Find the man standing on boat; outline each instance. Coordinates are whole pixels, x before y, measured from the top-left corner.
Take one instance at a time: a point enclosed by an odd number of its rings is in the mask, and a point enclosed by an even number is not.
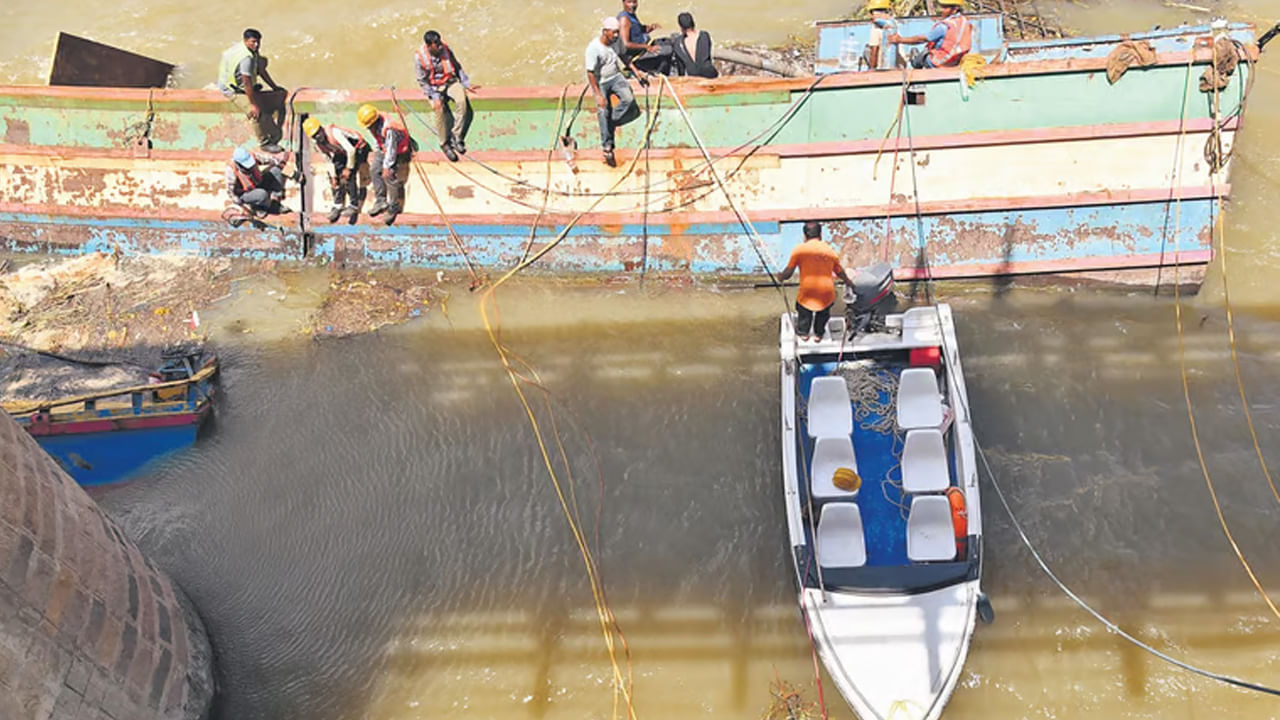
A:
[[[808,221],[803,226],[804,241],[792,251],[788,265],[777,277],[780,282],[787,281],[799,267],[800,278],[796,301],[796,335],[801,340],[812,338],[815,342],[821,340],[826,331],[826,327],[835,298],[834,277],[839,277],[847,286],[853,284],[840,262],[837,251],[821,239],[821,224],[815,221]]]
[[[285,112],[286,90],[276,84],[267,70],[268,58],[259,54],[262,35],[257,29],[249,28],[243,31],[243,42],[234,44],[223,53],[220,63],[217,83],[220,90],[226,97],[231,98],[238,94],[244,95],[250,104],[246,114],[252,122],[261,147],[268,152],[278,152]],[[263,90],[262,85],[256,81],[259,77],[271,87],[270,91]]]
[[[585,52],[585,64],[587,80],[595,96],[604,162],[611,167],[617,167],[614,152],[615,142],[614,137],[616,128],[635,120],[641,114],[633,92],[622,71],[629,66],[643,86],[647,86],[647,79],[621,58],[612,47],[619,34],[619,20],[614,17],[603,18],[600,34],[589,43]],[[610,96],[616,97],[616,101],[610,109]]]
[[[459,154],[466,154],[465,133],[471,118],[468,91],[474,92],[480,90],[479,86],[472,85],[467,74],[448,45],[444,43],[438,31],[430,30],[423,35],[424,44],[415,55],[415,70],[418,83],[432,105],[436,120],[436,127],[442,150],[450,161],[457,162]],[[451,101],[453,105],[452,111],[449,106]]]
[[[926,44],[925,53],[914,52],[911,61],[913,68],[935,68],[958,65],[966,54],[971,50],[973,30],[971,23],[963,13],[963,0],[936,0],[942,8],[943,18],[932,27],[925,35],[904,37],[896,34],[890,36],[887,41],[898,44]]]
[[[373,105],[365,104],[357,110],[357,119],[370,133],[377,149],[372,153],[371,180],[375,195],[375,203],[369,212],[370,217],[386,213],[383,220],[386,225],[392,225],[403,208],[404,198],[404,186],[407,181],[413,152],[413,141],[404,125],[400,120],[385,113],[380,113]]]
[[[333,195],[333,205],[327,217],[330,223],[336,223],[345,212],[351,224],[355,223],[369,183],[369,162],[370,146],[357,132],[334,125],[324,126],[314,117],[307,117],[303,124],[303,133],[312,138],[317,149],[333,162],[333,171],[330,178]]]

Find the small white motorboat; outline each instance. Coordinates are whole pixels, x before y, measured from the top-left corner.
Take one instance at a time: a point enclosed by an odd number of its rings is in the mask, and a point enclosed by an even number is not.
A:
[[[801,606],[819,656],[845,698],[863,720],[930,720],[939,717],[959,680],[978,616],[990,620],[990,606],[981,592],[981,514],[971,419],[950,306],[940,303],[890,314],[876,309],[894,296],[887,266],[860,273],[847,297],[849,316],[831,318],[826,334],[816,342],[796,339],[791,314],[782,314],[780,337],[783,477],[788,528]]]

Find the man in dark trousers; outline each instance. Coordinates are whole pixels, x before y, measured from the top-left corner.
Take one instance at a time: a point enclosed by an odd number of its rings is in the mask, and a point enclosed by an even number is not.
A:
[[[398,117],[379,112],[373,105],[365,104],[357,110],[357,120],[372,136],[374,149],[371,160],[371,181],[375,195],[375,204],[369,211],[370,217],[386,213],[382,221],[387,225],[392,225],[404,208],[405,187],[413,154],[414,141]]]
[[[243,41],[233,45],[223,53],[219,67],[217,83],[220,90],[228,99],[242,93],[250,103],[246,114],[251,122],[262,148],[268,152],[278,152],[285,112],[286,89],[276,84],[267,69],[268,59],[259,53],[262,35],[258,30],[250,28],[243,31]],[[259,77],[271,87],[270,91],[265,90],[258,81]]]
[[[614,51],[613,46],[619,35],[619,21],[614,16],[602,19],[600,34],[589,43],[585,52],[585,66],[588,83],[595,96],[604,162],[611,167],[617,166],[614,153],[615,129],[634,120],[641,115],[632,90],[622,71],[629,67],[635,72],[634,67]],[[645,86],[648,82],[643,75],[636,73],[640,83]],[[610,96],[616,97],[616,102],[610,108]]]
[[[712,41],[708,32],[696,30],[693,16],[687,12],[681,12],[677,19],[681,33],[672,37],[672,45],[676,75],[709,78],[718,78],[718,73],[712,61]]]
[[[327,217],[330,223],[337,222],[343,214],[348,214],[349,223],[355,224],[370,181],[369,165],[370,145],[355,131],[335,125],[323,126],[316,117],[308,117],[303,123],[303,133],[312,138],[317,149],[333,162],[333,172],[330,178],[334,203]]]
[[[823,338],[835,297],[834,277],[838,277],[851,287],[852,282],[841,264],[837,251],[821,239],[821,224],[815,221],[808,221],[803,226],[804,241],[793,250],[788,265],[777,277],[780,282],[788,280],[798,267],[800,278],[796,299],[796,317],[795,330],[797,339],[802,341],[811,338],[816,342]]]

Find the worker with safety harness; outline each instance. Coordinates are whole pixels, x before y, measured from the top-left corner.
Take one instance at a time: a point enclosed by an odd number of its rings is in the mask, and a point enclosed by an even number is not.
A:
[[[923,36],[900,36],[896,34],[890,36],[887,41],[898,44],[926,44],[925,52],[912,51],[911,65],[916,68],[937,68],[958,65],[966,54],[970,52],[972,44],[973,28],[968,18],[963,12],[963,0],[936,0],[942,8],[943,17]]]
[[[292,212],[281,204],[284,195],[285,181],[282,167],[287,158],[253,151],[243,148],[236,148],[225,172],[226,187],[229,198],[236,205],[259,216]]]
[[[375,203],[369,212],[370,217],[386,213],[384,221],[387,226],[393,224],[398,214],[403,211],[404,187],[408,177],[414,143],[403,123],[397,118],[385,113],[380,113],[373,105],[365,104],[358,109],[357,118],[360,124],[370,132],[375,149],[372,154],[371,169],[371,180],[375,195]]]
[[[370,146],[357,132],[332,124],[324,127],[316,117],[307,117],[302,126],[305,134],[313,139],[316,148],[333,162],[333,171],[329,178],[333,197],[333,205],[327,216],[330,223],[335,223],[346,213],[350,224],[355,224],[369,184],[369,164]]]
[[[262,35],[257,29],[250,28],[243,30],[243,40],[227,49],[222,55],[219,67],[217,84],[220,90],[226,97],[231,98],[238,94],[244,95],[250,104],[246,114],[263,149],[269,152],[278,152],[285,112],[286,90],[275,83],[267,70],[268,58],[259,54]],[[268,92],[257,81],[259,77],[272,88]]]
[[[480,91],[480,86],[471,84],[470,79],[452,51],[437,31],[430,30],[423,34],[424,43],[415,56],[415,71],[418,83],[432,106],[436,120],[436,128],[442,150],[449,160],[456,162],[459,154],[466,154],[465,135],[471,121],[472,112],[469,103],[468,92]]]

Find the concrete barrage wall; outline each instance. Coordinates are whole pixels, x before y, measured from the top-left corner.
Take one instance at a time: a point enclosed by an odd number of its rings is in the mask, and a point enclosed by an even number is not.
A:
[[[210,648],[202,624],[181,592],[15,422],[0,411],[0,720],[106,720],[195,719],[207,715],[213,690]]]

